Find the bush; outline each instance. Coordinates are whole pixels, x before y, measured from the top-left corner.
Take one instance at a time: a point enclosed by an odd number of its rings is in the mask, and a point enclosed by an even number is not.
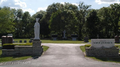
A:
[[[18,45],[21,46],[32,46],[32,43],[20,44],[7,43],[5,45],[4,43],[2,49],[14,49],[14,46]]]
[[[85,47],[90,47],[92,45],[90,44],[86,44]],[[115,45],[115,47],[119,47],[119,45]]]
[[[90,44],[86,44],[85,47],[90,47],[92,45]]]

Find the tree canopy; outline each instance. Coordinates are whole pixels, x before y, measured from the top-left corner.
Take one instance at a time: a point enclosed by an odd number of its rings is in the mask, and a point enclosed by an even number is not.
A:
[[[37,17],[40,18],[40,22],[39,20],[40,26],[40,30],[41,38],[50,38],[51,34],[58,34],[60,38],[61,36],[62,38],[63,31],[66,30],[67,37],[68,37],[72,34],[76,34],[79,36],[78,39],[82,40],[84,37],[95,38],[99,35],[100,38],[112,38],[116,35],[119,35],[120,33],[120,4],[114,3],[115,4],[111,4],[107,7],[103,7],[99,9],[90,9],[91,5],[87,5],[83,2],[80,2],[78,6],[70,3],[63,3],[65,4],[58,3],[54,3],[48,6],[48,7],[45,12],[41,10],[35,13],[35,14],[31,16],[29,12],[23,12],[23,10],[21,9],[12,9],[9,7],[5,7],[1,8],[0,6],[0,36],[2,36],[4,34],[13,33],[15,38],[30,38],[34,37],[34,23],[36,22],[35,18]]]

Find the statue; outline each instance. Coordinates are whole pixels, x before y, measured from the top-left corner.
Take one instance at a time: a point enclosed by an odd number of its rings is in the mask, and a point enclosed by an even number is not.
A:
[[[66,35],[65,37],[66,30],[64,30],[63,33],[63,38],[66,39]]]
[[[36,22],[34,26],[34,32],[35,38],[33,39],[41,39],[39,38],[40,30],[40,24],[38,22],[39,18],[36,18]]]

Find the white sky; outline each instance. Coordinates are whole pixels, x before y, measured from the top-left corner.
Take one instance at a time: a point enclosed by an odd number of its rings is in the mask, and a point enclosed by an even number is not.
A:
[[[6,6],[10,6],[9,7],[18,9],[19,8],[23,9],[24,13],[25,11],[29,11],[31,15],[35,14],[36,12],[42,10],[46,10],[48,6],[54,3],[58,3],[57,2],[61,3],[68,2],[76,5],[77,4],[80,2],[83,2],[87,5],[91,5],[91,8],[95,9],[99,9],[103,7],[108,7],[110,4],[115,3],[120,3],[120,0],[68,0],[70,1],[66,0],[58,0],[60,1],[54,0],[0,0],[0,7]]]

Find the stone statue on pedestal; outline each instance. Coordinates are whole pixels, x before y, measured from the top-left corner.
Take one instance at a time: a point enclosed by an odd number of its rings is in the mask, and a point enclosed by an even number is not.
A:
[[[32,47],[33,50],[32,55],[34,56],[38,56],[42,55],[43,51],[43,49],[41,45],[40,36],[39,38],[40,32],[40,24],[38,22],[39,18],[36,18],[36,22],[34,26],[34,34],[35,36],[33,42],[33,49]]]
[[[36,22],[34,26],[34,32],[35,38],[33,39],[41,39],[39,38],[40,30],[40,24],[38,22],[39,18],[36,18]]]

